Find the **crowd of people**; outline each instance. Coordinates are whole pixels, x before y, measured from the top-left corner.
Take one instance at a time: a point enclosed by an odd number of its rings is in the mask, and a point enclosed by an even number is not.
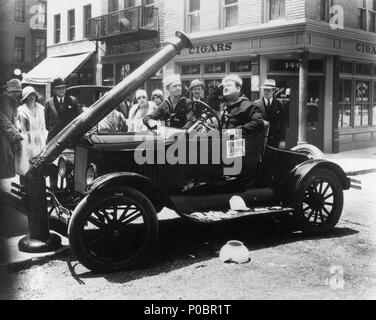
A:
[[[115,134],[125,132],[139,132],[149,130],[153,131],[162,125],[185,129],[190,128],[195,121],[197,116],[192,109],[193,102],[199,101],[207,104],[212,107],[217,114],[223,129],[242,129],[245,134],[264,129],[264,120],[270,121],[270,131],[268,144],[274,147],[278,147],[285,137],[285,117],[282,105],[274,96],[276,85],[274,80],[267,79],[262,87],[264,94],[260,100],[252,102],[242,93],[243,81],[239,76],[232,74],[225,77],[219,87],[213,89],[205,99],[204,95],[205,85],[198,79],[193,80],[188,89],[189,97],[184,96],[180,75],[174,74],[164,78],[164,90],[158,89],[152,92],[150,101],[146,91],[142,89],[137,90],[134,95],[130,95],[114,110],[103,119],[91,131],[98,134]],[[21,144],[26,144],[30,145],[28,157],[36,156],[54,137],[74,119],[83,112],[76,98],[67,94],[66,85],[62,79],[58,78],[52,82],[53,96],[45,102],[44,106],[39,103],[40,95],[31,85],[23,88],[19,80],[13,79],[7,82],[5,89],[0,95],[0,179],[14,178],[16,169],[15,161]],[[57,171],[50,175],[52,188],[57,182]]]

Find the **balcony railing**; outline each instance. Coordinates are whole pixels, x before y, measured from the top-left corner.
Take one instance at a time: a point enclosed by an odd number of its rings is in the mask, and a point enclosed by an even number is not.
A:
[[[159,30],[159,20],[158,9],[153,6],[140,6],[124,10],[114,12],[101,16],[89,19],[88,22],[88,38],[91,40],[101,40],[124,34],[130,34],[148,36],[146,35],[154,36]]]

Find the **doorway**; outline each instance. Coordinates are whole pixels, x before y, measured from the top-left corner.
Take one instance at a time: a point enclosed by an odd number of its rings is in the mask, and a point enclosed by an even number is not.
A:
[[[286,148],[289,149],[297,145],[298,139],[299,119],[298,115],[299,97],[299,77],[294,75],[287,76],[270,76],[270,78],[275,79],[278,89],[276,93],[276,98],[282,102],[286,116]],[[309,76],[308,80],[307,101],[307,142],[317,147],[322,150],[323,146],[324,116],[324,86],[325,80],[323,77],[315,76]]]

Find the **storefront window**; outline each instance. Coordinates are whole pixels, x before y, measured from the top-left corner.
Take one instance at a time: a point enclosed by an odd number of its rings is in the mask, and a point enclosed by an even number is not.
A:
[[[218,78],[216,79],[208,79],[204,80],[205,88],[204,93],[206,98],[212,91],[214,89],[220,85],[221,85],[222,81],[222,79],[218,79]]]
[[[182,68],[182,75],[191,75],[200,74],[200,64],[196,64],[194,65],[183,65]]]
[[[339,121],[338,126],[339,128],[343,128],[350,127],[351,125],[351,116],[352,94],[352,80],[341,80],[340,94],[339,115]]]
[[[355,98],[354,121],[354,126],[356,127],[369,125],[370,100],[370,82],[366,81],[356,80],[355,83]]]
[[[220,63],[209,63],[204,65],[204,72],[208,74],[223,73],[225,73],[226,69],[226,62],[222,62]]]
[[[363,75],[369,75],[369,77],[372,73],[372,69],[370,64],[356,64],[356,74]]]
[[[230,64],[230,72],[251,72],[252,70],[252,61],[231,61]]]
[[[342,61],[341,63],[340,72],[343,73],[349,74],[353,74],[353,63],[351,62]]]

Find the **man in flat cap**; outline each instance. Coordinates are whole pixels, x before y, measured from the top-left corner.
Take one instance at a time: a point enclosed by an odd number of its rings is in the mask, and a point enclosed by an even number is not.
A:
[[[255,102],[259,106],[260,110],[264,115],[266,120],[270,123],[270,129],[268,141],[268,145],[278,148],[285,139],[286,122],[284,109],[282,103],[274,97],[275,92],[277,89],[275,80],[271,79],[266,79],[262,87],[263,91],[263,97],[259,100]]]
[[[223,129],[242,129],[243,133],[247,134],[261,130],[264,128],[264,124],[263,120],[264,118],[257,105],[251,102],[242,92],[242,87],[243,83],[240,77],[236,75],[228,75],[222,80],[223,90],[223,95],[225,100],[224,109],[221,121]]]
[[[15,175],[15,153],[19,141],[23,139],[15,124],[15,118],[17,113],[18,101],[21,95],[22,89],[21,82],[17,79],[13,79],[7,82],[5,90],[0,97],[0,179],[4,179],[13,178]]]
[[[169,94],[169,96],[162,105],[161,105],[151,114],[146,116],[143,120],[143,122],[147,128],[151,130],[155,130],[158,126],[158,121],[165,121],[167,126],[178,128],[189,128],[192,123],[193,125],[193,116],[191,110],[191,100],[182,96],[182,84],[181,80],[180,75],[171,75],[165,79],[164,83]]]

